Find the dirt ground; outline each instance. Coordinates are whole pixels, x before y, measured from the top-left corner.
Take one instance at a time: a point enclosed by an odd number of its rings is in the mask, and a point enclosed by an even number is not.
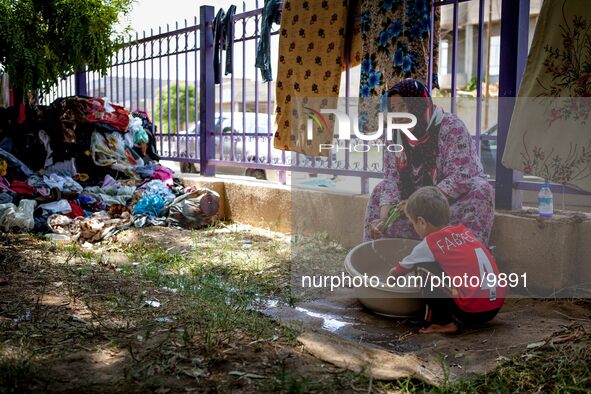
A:
[[[185,251],[212,235],[197,236],[186,231],[154,227],[143,231],[132,230],[120,235],[116,243],[92,247],[92,256],[83,249],[57,246],[29,235],[0,235],[0,275],[10,278],[10,284],[0,287],[0,392],[48,391],[53,392],[199,392],[322,391],[331,386],[349,390],[365,385],[365,378],[323,362],[306,353],[295,340],[296,332],[286,330],[270,321],[261,329],[240,328],[241,321],[227,321],[229,327],[211,326],[212,314],[197,316],[205,305],[195,305],[203,300],[189,297],[181,291],[172,291],[138,275],[124,273],[134,256],[120,252],[122,248],[147,243],[155,247],[163,246]],[[242,240],[262,244],[270,240],[262,233],[238,231]],[[254,324],[267,319],[255,312],[249,311]],[[157,308],[147,303],[155,300],[160,304]]]
[[[403,356],[411,354],[446,377],[463,378],[474,372],[488,372],[512,357],[525,357],[536,349],[584,339],[589,347],[591,306],[583,301],[512,300],[492,325],[455,336],[419,336],[417,323],[392,321],[370,314],[352,299],[294,300],[289,290],[290,240],[287,236],[245,226],[220,226],[209,230],[189,231],[167,228],[132,229],[118,234],[115,239],[88,248],[72,245],[57,245],[31,235],[0,235],[0,275],[9,278],[9,284],[0,287],[0,392],[58,391],[63,392],[360,392],[410,390],[404,381],[378,385],[367,366],[353,368],[303,345],[297,338],[305,331],[339,338],[340,353],[349,353],[348,343],[355,343]],[[278,301],[262,314],[261,300]],[[329,244],[338,260],[346,252]]]
[[[463,328],[457,335],[422,335],[417,333],[421,323],[416,319],[399,320],[386,318],[369,312],[358,302],[349,296],[350,290],[343,290],[341,294],[334,294],[321,300],[310,300],[298,303],[295,307],[279,305],[267,309],[264,313],[289,326],[295,325],[307,332],[331,333],[341,340],[330,344],[331,351],[346,354],[351,344],[364,344],[371,348],[387,351],[399,355],[411,355],[419,361],[417,365],[430,371],[426,377],[429,381],[458,380],[475,373],[480,374],[491,372],[497,366],[512,357],[542,346],[562,341],[579,339],[591,333],[591,303],[579,300],[508,299],[499,314],[490,322],[479,328]],[[330,353],[321,346],[315,346],[314,354],[327,361],[334,361],[337,357],[323,355]],[[421,371],[417,369],[406,372],[419,375]],[[435,374],[435,380],[428,378]],[[392,370],[392,377],[397,373]]]

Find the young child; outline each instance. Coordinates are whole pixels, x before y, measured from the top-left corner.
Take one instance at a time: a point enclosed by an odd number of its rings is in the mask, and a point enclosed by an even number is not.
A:
[[[503,304],[507,289],[506,284],[502,286],[497,283],[499,272],[493,257],[487,249],[475,236],[471,231],[461,224],[449,226],[450,212],[447,199],[437,187],[422,187],[410,196],[405,205],[405,214],[413,225],[415,230],[422,240],[409,255],[401,261],[390,271],[389,276],[403,276],[415,268],[424,280],[423,293],[427,307],[425,319],[429,326],[420,330],[421,333],[457,333],[459,323],[470,325],[482,324],[494,318]]]

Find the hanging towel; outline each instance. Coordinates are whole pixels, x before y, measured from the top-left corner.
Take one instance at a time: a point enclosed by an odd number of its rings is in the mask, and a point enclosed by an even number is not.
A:
[[[271,28],[273,24],[279,24],[281,20],[281,13],[280,8],[281,4],[281,0],[265,0],[265,1],[262,13],[261,30],[260,38],[257,47],[255,67],[260,69],[263,81],[266,82],[273,80],[272,75],[271,57],[270,52]]]
[[[283,5],[279,43],[279,61],[276,88],[276,131],[274,135],[274,146],[278,149],[292,151],[311,156],[328,156],[331,151],[318,149],[323,144],[331,144],[333,140],[334,122],[327,116],[324,121],[313,125],[313,139],[307,140],[307,124],[310,113],[319,109],[318,105],[312,105],[308,102],[320,102],[322,108],[336,109],[340,86],[341,74],[345,64],[344,54],[349,0],[297,1],[286,0]],[[359,62],[359,36],[352,33],[351,66]]]
[[[409,78],[417,79],[427,85],[429,59],[432,0],[407,0],[387,1],[361,0],[361,39],[363,43],[359,92],[360,101],[359,106],[360,129],[371,132],[376,130],[378,126],[377,119],[382,95],[402,79]],[[437,67],[439,32],[439,7],[436,7],[434,26],[433,87],[438,88]]]
[[[231,5],[225,13],[221,8],[216,15],[213,22],[214,46],[214,80],[215,84],[219,84],[221,81],[221,63],[222,51],[226,50],[225,70],[224,75],[232,74],[234,34],[234,22],[233,18],[236,10],[236,5]]]
[[[573,0],[544,1],[540,12],[524,74],[516,101],[502,162],[505,166],[555,182],[591,192],[591,82],[591,9],[587,1]]]

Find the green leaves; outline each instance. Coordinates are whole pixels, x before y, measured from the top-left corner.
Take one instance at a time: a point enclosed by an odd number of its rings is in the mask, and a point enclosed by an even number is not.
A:
[[[170,89],[164,87],[160,93],[162,100],[156,102],[156,108],[154,116],[155,124],[159,125],[162,120],[162,129],[164,133],[178,132],[180,130],[190,129],[195,123],[195,108],[196,104],[195,91],[195,84],[190,84],[186,85],[183,83],[179,83],[178,88],[175,83],[171,83]],[[188,112],[186,107],[187,100],[188,94]],[[179,122],[177,125],[177,111],[178,113]],[[162,119],[159,117],[162,110]],[[170,109],[170,118],[168,116]]]
[[[111,57],[121,36],[115,29],[120,17],[128,13],[134,0],[0,0],[0,64],[11,76],[11,81],[15,87],[30,91],[39,89],[42,93],[46,92],[62,78],[83,69],[86,64],[89,70],[106,72],[111,63]]]
[[[388,213],[388,217],[384,224],[383,231],[386,231],[395,221],[399,219],[402,214],[402,210],[398,208],[398,205],[394,205],[389,209]]]

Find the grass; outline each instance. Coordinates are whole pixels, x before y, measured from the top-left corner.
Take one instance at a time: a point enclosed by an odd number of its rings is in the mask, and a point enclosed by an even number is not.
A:
[[[9,388],[13,392],[19,392],[26,389],[29,377],[32,372],[29,361],[29,357],[21,352],[10,351],[6,349],[0,352],[0,392],[4,392],[4,388]]]
[[[39,389],[51,391],[52,366],[61,363],[70,368],[67,357],[74,349],[90,355],[127,353],[130,359],[114,369],[124,380],[111,386],[99,385],[88,375],[83,382],[72,383],[71,389],[115,391],[131,389],[155,391],[168,387],[212,387],[221,392],[236,391],[298,393],[311,392],[431,392],[435,393],[478,392],[591,392],[591,337],[587,335],[573,342],[530,350],[522,355],[509,359],[490,373],[435,387],[411,378],[388,382],[374,382],[364,373],[355,373],[337,369],[295,351],[297,331],[284,328],[255,311],[257,302],[269,298],[292,304],[297,298],[290,290],[290,270],[308,272],[320,269],[337,269],[346,251],[320,235],[296,242],[292,249],[287,241],[222,227],[190,233],[190,246],[179,248],[177,240],[121,242],[113,246],[88,250],[77,245],[55,246],[35,238],[0,238],[0,253],[11,258],[2,262],[0,274],[10,273],[19,285],[11,288],[12,293],[5,295],[11,302],[0,302],[0,393]],[[62,294],[54,304],[46,305],[40,302],[39,294]],[[12,322],[26,310],[31,312],[32,320],[19,325]],[[114,261],[113,253],[123,254],[127,259]],[[160,307],[146,306],[147,301],[159,301]],[[71,376],[81,373],[72,367]]]

